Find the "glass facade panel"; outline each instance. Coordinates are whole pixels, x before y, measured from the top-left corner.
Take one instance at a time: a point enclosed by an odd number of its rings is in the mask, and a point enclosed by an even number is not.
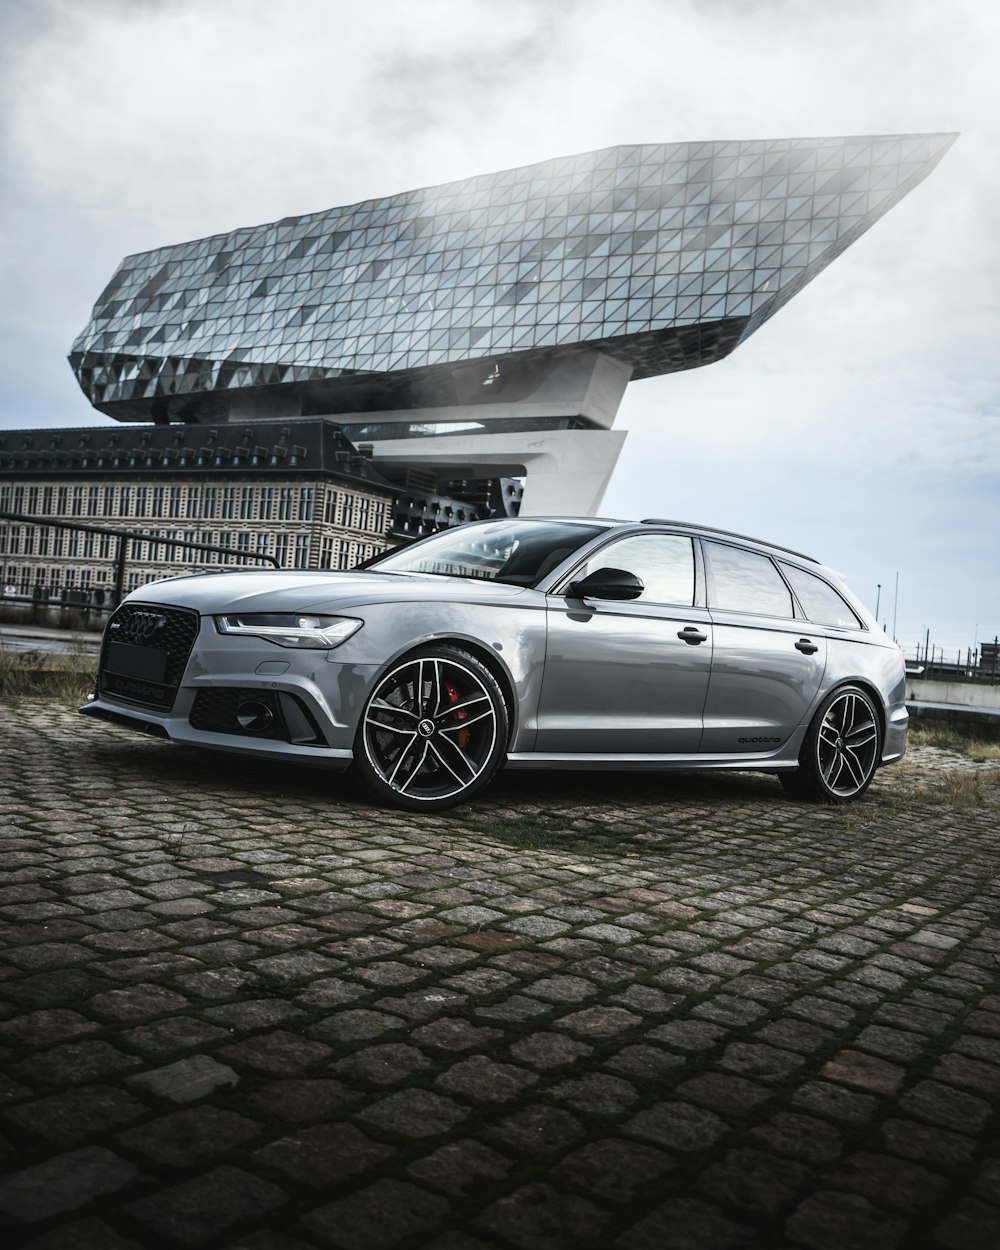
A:
[[[725,356],[930,172],[954,140],[953,134],[929,134],[615,147],[312,214],[128,257],[97,300],[91,319],[73,345],[70,361],[91,403],[120,419],[169,419],[204,393],[309,385],[312,396],[350,394],[358,374],[408,374],[434,366],[444,376],[461,362],[491,362],[512,350],[529,357],[588,344],[631,365],[634,379],[704,364]],[[725,299],[727,278],[739,266],[744,274],[737,301]],[[684,326],[700,326],[697,340],[683,341]]]

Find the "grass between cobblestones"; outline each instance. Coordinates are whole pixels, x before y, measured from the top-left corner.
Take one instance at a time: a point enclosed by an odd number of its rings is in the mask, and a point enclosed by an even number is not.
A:
[[[360,803],[346,779],[172,748],[77,718],[53,701],[23,696],[5,709],[2,745],[0,935],[8,961],[0,986],[1,1126],[8,1147],[0,1210],[10,1242],[40,1250],[124,1250],[195,1245],[221,1250],[481,1250],[677,1250],[994,1249],[1000,1242],[1000,961],[998,771],[940,745],[921,745],[852,807],[794,804],[764,775],[508,774],[479,802],[437,817],[412,817]]]
[[[994,737],[985,739],[975,733],[963,730],[946,722],[925,721],[910,726],[908,741],[910,748],[928,746],[962,754],[978,762],[1000,762],[1000,743],[997,739],[997,730],[992,730]]]

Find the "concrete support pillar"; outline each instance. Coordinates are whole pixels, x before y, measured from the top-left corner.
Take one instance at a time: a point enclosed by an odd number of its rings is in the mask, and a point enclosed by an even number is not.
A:
[[[344,425],[349,437],[372,444],[376,468],[427,466],[438,478],[519,477],[526,479],[521,515],[595,515],[599,508],[626,435],[611,428],[631,374],[631,366],[598,352],[580,350],[534,363],[531,369],[519,372],[512,364],[499,366],[497,391],[486,398],[487,387],[480,381],[466,386],[461,402],[451,406],[384,411],[373,414],[329,414]],[[391,438],[392,427],[411,430],[415,423],[436,431],[430,435]],[[375,422],[386,436],[376,438],[355,431]],[[572,423],[585,428],[557,428]],[[471,424],[481,432],[466,432]]]
[[[596,515],[626,436],[625,430],[555,430],[509,434],[448,435],[431,438],[408,438],[373,442],[375,468],[428,465],[442,478],[524,477],[525,488],[520,515]]]

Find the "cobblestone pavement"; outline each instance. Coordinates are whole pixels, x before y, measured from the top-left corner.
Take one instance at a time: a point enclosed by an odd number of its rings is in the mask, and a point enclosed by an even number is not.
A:
[[[954,759],[932,753],[883,774],[864,803],[840,810],[790,803],[766,776],[506,775],[483,801],[442,817],[413,818],[360,803],[344,778],[258,766],[139,739],[36,700],[5,710],[2,728],[0,934],[7,952],[0,992],[2,1071],[0,1218],[8,1244],[43,1250],[209,1247],[230,1250],[481,1250],[664,1250],[996,1249],[1000,1242],[1000,851],[997,771],[956,772]]]

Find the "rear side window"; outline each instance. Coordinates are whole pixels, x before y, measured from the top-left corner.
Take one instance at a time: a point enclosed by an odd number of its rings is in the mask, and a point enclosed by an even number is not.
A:
[[[862,625],[857,616],[837,591],[819,577],[797,567],[782,563],[782,570],[790,583],[808,619],[814,623],[848,629],[861,629]]]
[[[787,586],[770,558],[750,551],[710,541],[705,541],[710,576],[709,585],[709,607],[714,608],[792,618],[794,614],[792,599]]]

